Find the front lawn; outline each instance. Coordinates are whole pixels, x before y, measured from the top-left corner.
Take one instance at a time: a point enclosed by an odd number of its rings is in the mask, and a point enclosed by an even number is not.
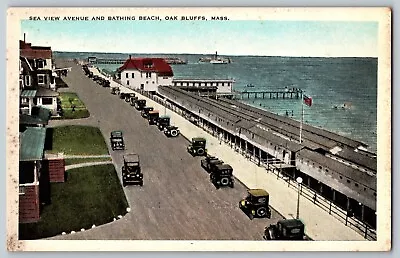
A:
[[[73,119],[86,118],[90,116],[89,112],[86,108],[84,104],[79,98],[77,94],[73,92],[61,92],[59,98],[61,102],[61,107],[63,111],[63,115],[62,115],[61,119]]]
[[[100,131],[97,127],[72,125],[70,126],[56,127],[47,129],[46,150],[50,153],[63,153],[67,155],[101,155],[108,154],[108,150],[103,136]]]
[[[64,232],[79,231],[83,228],[90,229],[94,223],[97,226],[110,222],[119,215],[125,215],[128,204],[113,165],[97,165],[99,166],[84,167],[70,170],[66,172],[68,180],[63,183],[51,183],[51,204],[44,206],[41,212],[41,218],[39,222],[26,224],[19,224],[19,239],[36,239],[54,236]]]

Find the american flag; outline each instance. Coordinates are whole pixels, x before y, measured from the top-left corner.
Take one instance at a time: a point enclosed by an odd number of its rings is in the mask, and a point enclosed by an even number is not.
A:
[[[304,104],[308,105],[306,106],[311,106],[312,104],[312,98],[305,95],[303,95]]]

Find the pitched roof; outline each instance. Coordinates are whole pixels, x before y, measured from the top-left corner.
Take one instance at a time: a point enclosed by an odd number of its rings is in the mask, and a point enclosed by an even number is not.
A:
[[[45,140],[46,132],[46,128],[40,127],[29,127],[20,135],[20,150],[19,161],[28,161],[41,160],[43,156]]]
[[[58,97],[60,94],[58,92],[42,87],[37,87],[37,90],[36,97]]]
[[[31,43],[27,43],[21,40],[20,41],[20,56],[23,56],[27,58],[36,59],[42,58],[45,59],[51,59],[52,57],[52,52],[51,47],[36,46],[32,46]]]
[[[173,72],[171,66],[162,58],[128,58],[122,66],[118,68],[118,71],[122,71],[128,69],[138,70],[144,72],[155,72],[162,76],[173,76]]]

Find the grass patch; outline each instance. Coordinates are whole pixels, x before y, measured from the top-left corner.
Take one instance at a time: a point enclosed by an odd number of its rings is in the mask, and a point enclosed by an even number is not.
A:
[[[64,109],[63,110],[63,115],[61,119],[77,119],[86,118],[90,116],[90,112],[86,109],[83,109],[75,108],[74,112],[71,108],[66,108]]]
[[[108,154],[108,150],[103,136],[100,131],[97,127],[70,125],[72,126],[67,126],[51,128],[47,129],[51,135],[51,146],[48,147],[48,152],[53,153],[58,153],[62,152],[68,155],[101,155]]]
[[[65,159],[65,164],[66,166],[69,165],[84,163],[91,162],[111,161],[112,161],[111,157],[107,158],[83,158],[69,159]]]
[[[86,118],[90,116],[89,112],[86,108],[84,104],[79,98],[77,94],[73,92],[61,92],[59,98],[61,101],[61,106],[63,111],[63,115],[60,119],[75,119]]]
[[[66,108],[72,108],[72,107],[74,104],[76,108],[86,108],[84,104],[79,98],[77,94],[73,92],[62,92],[59,97],[61,101],[61,106],[63,109]]]
[[[128,204],[116,173],[113,165],[100,165],[98,166],[86,167],[74,169],[67,172],[68,180],[64,183],[55,183],[51,184],[51,204],[44,207],[41,213],[41,219],[38,223],[19,224],[19,239],[38,239],[58,235],[63,232],[80,231],[81,228],[89,229],[94,224],[98,226],[112,221],[116,216],[126,214],[126,210]]]

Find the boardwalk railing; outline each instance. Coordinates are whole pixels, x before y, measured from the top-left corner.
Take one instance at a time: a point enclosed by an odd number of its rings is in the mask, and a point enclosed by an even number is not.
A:
[[[246,91],[248,90],[242,91],[236,91],[234,92],[235,94],[240,96],[240,99],[252,99],[252,98],[256,99],[260,98],[265,99],[265,98],[276,99],[293,99],[293,98],[297,99],[301,98],[302,94],[302,90],[300,89],[293,89],[295,90],[274,91]]]

